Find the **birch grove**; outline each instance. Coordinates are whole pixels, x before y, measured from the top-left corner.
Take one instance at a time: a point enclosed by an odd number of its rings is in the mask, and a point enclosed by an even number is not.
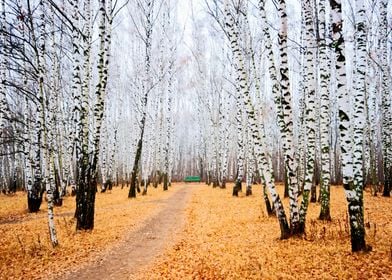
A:
[[[217,189],[232,188],[232,200],[242,196],[262,196],[267,215],[276,215],[281,239],[306,235],[309,207],[319,207],[319,219],[328,222],[337,218],[331,205],[331,188],[344,188],[353,251],[370,251],[371,247],[366,241],[364,191],[389,197],[392,189],[391,35],[391,1],[336,0],[302,1],[239,0],[193,1],[163,0],[0,0],[0,190],[5,195],[25,190],[28,212],[37,212],[47,204],[49,235],[53,247],[61,243],[57,236],[55,208],[61,207],[64,196],[75,195],[76,230],[92,230],[94,226],[96,192],[109,194],[113,187],[127,188],[129,203],[133,203],[139,192],[147,196],[149,186],[170,192],[172,183],[195,177]],[[310,206],[316,195],[320,202]]]

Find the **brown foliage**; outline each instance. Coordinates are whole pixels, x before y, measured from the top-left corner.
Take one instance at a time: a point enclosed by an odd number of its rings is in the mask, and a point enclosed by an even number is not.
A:
[[[188,221],[176,245],[169,249],[138,276],[142,279],[392,279],[392,203],[390,198],[374,197],[365,193],[365,205],[367,242],[373,246],[373,251],[367,254],[359,253],[354,254],[350,252],[349,229],[346,213],[346,203],[342,187],[332,187],[331,202],[332,222],[317,221],[319,213],[319,204],[309,204],[309,209],[306,234],[303,238],[293,238],[286,240],[279,240],[279,226],[275,217],[267,217],[260,187],[254,187],[254,195],[246,197],[243,192],[237,197],[232,198],[231,189],[213,189],[207,186],[193,184],[186,187],[196,188],[187,210]],[[75,232],[75,223],[73,217],[75,202],[75,197],[67,197],[62,207],[55,209],[57,229],[61,246],[54,249],[50,246],[46,217],[46,203],[43,204],[39,213],[27,214],[25,193],[18,193],[12,197],[0,195],[0,279],[47,279],[63,271],[73,269],[91,259],[97,258],[113,246],[129,230],[134,230],[140,226],[150,217],[159,210],[161,200],[175,194],[175,186],[165,193],[160,189],[150,188],[147,196],[139,196],[131,201],[127,197],[127,189],[114,188],[112,193],[97,194],[96,211],[96,226],[93,232]],[[286,210],[288,207],[288,199],[284,199]],[[280,186],[281,195],[284,189]]]
[[[183,238],[159,260],[146,270],[142,278],[147,279],[392,279],[392,261],[391,257],[392,233],[392,203],[390,199],[365,194],[367,233],[367,242],[373,246],[373,252],[351,254],[349,231],[346,214],[347,208],[342,187],[332,187],[331,202],[332,222],[318,221],[320,207],[317,203],[309,205],[309,209],[306,235],[302,238],[293,238],[286,240],[279,240],[279,226],[275,217],[268,217],[264,210],[260,187],[254,188],[255,195],[246,198],[242,193],[239,198],[233,198],[229,190],[214,189],[202,186],[195,194],[188,210],[188,224],[183,233]],[[288,207],[288,199],[284,199],[286,210]],[[283,187],[279,188],[283,194]]]
[[[132,200],[127,198],[128,189],[114,188],[111,193],[97,193],[96,204],[96,216],[95,229],[91,232],[76,232],[74,219],[75,197],[66,197],[62,207],[55,208],[55,220],[60,246],[54,249],[50,244],[48,232],[46,202],[42,203],[41,210],[37,213],[27,213],[27,195],[21,192],[11,197],[0,195],[0,279],[48,279],[48,275],[56,274],[75,267],[97,257],[107,249],[114,245],[117,240],[121,239],[125,231],[135,229],[143,223],[141,222],[154,214],[159,205],[155,201],[171,196],[175,191],[164,192],[160,189],[150,188],[148,194]]]

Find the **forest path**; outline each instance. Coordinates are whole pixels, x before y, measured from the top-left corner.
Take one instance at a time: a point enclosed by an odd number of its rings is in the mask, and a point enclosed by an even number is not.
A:
[[[175,244],[176,238],[185,225],[186,219],[186,208],[190,199],[192,191],[195,188],[191,186],[181,186],[179,190],[170,197],[164,200],[160,200],[160,210],[153,216],[147,219],[138,229],[128,232],[124,238],[100,257],[79,268],[74,271],[69,271],[59,279],[73,280],[84,279],[133,279],[142,277],[137,275],[140,270],[154,260],[154,258],[163,253],[165,248]]]

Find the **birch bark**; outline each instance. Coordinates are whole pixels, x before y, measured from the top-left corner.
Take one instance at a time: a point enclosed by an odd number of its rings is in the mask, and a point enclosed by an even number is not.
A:
[[[350,225],[352,251],[366,251],[372,249],[365,243],[365,233],[363,215],[363,203],[361,189],[357,188],[354,181],[352,147],[352,142],[350,132],[350,97],[347,90],[347,81],[345,68],[346,64],[344,50],[345,52],[345,41],[343,35],[342,4],[340,0],[330,0],[332,19],[332,46],[335,53],[335,66],[337,78],[337,92],[338,96],[340,144],[343,178],[343,185],[348,205],[348,209]],[[362,4],[357,6],[362,8]]]

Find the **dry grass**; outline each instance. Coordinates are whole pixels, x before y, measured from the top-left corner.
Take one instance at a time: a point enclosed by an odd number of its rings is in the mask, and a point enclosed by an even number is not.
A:
[[[147,218],[155,213],[158,209],[158,205],[155,201],[166,198],[174,194],[177,189],[175,184],[168,192],[163,192],[161,187],[157,189],[149,188],[148,196],[139,196],[135,199],[131,200],[127,198],[128,189],[114,188],[111,193],[97,194],[96,205],[95,227],[93,232],[75,232],[75,221],[73,217],[75,206],[75,197],[66,197],[62,207],[55,208],[55,220],[60,246],[56,248],[52,248],[49,241],[47,223],[46,202],[42,204],[40,212],[35,214],[27,213],[26,194],[22,192],[12,196],[0,195],[0,279],[46,279],[46,275],[70,269],[80,263],[92,258],[115,243],[117,239],[121,239],[125,231],[135,229]]]
[[[306,237],[302,238],[292,238],[288,240],[279,240],[279,228],[276,218],[266,216],[261,195],[235,198],[231,198],[231,189],[223,190],[203,186],[195,193],[188,211],[188,223],[184,231],[182,240],[177,245],[166,252],[164,256],[147,268],[141,278],[146,279],[392,279],[392,198],[373,197],[366,193],[365,197],[367,232],[367,242],[373,246],[373,251],[367,254],[361,253],[354,254],[350,252],[349,231],[346,215],[346,203],[342,188],[332,187],[332,222],[322,222],[317,220],[319,213],[319,204],[311,204],[309,208]],[[260,194],[260,187],[256,187],[253,192]],[[286,198],[284,202],[287,208],[288,202]]]
[[[233,198],[230,189],[222,190],[195,184],[195,190],[187,211],[187,224],[177,244],[169,249],[139,276],[143,279],[392,279],[392,198],[365,196],[367,235],[367,242],[373,246],[373,251],[366,254],[354,254],[350,253],[349,231],[346,215],[346,203],[342,188],[332,187],[332,222],[318,222],[319,204],[310,204],[307,226],[307,235],[303,238],[295,238],[279,241],[279,227],[275,217],[267,217],[260,193],[260,186],[254,187],[254,196]],[[48,275],[75,268],[79,264],[96,257],[112,246],[129,230],[133,230],[142,225],[145,220],[159,210],[160,203],[155,203],[172,195],[181,186],[175,185],[167,192],[163,192],[161,188],[150,188],[147,196],[131,200],[127,198],[127,189],[115,188],[111,193],[97,194],[95,228],[93,232],[76,233],[73,215],[75,202],[73,197],[66,197],[63,206],[55,209],[57,227],[60,246],[54,249],[50,247],[48,234],[45,209],[35,215],[26,212],[26,198],[24,193],[19,193],[11,197],[0,195],[0,279],[47,279]],[[287,208],[288,202],[286,198],[284,202]],[[41,209],[47,208],[44,202]]]

